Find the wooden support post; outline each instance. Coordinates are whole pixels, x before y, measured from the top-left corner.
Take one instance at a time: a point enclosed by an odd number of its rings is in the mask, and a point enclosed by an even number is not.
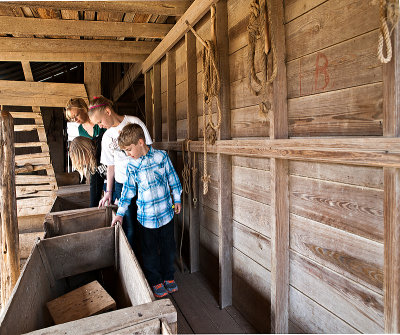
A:
[[[271,186],[271,327],[271,331],[275,333],[288,333],[289,291],[289,217],[288,160],[271,158],[270,162]],[[288,137],[287,100],[286,66],[285,61],[285,35],[283,1],[279,0],[271,0],[267,2],[270,7],[272,15],[272,28],[275,38],[273,42],[276,48],[277,70],[277,76],[273,84],[273,110],[270,119],[270,135],[271,139],[282,139]]]
[[[384,299],[385,329],[385,333],[400,333],[400,279],[399,275],[400,271],[400,168],[384,168],[384,290],[385,294]],[[391,62],[383,65],[383,85],[384,89],[383,98],[383,103],[384,125],[383,131],[385,137],[400,137],[400,34],[398,26],[393,32],[392,41],[393,54]]]
[[[166,54],[167,70],[167,135],[168,141],[177,141],[176,104],[176,68],[175,51],[171,50]],[[176,151],[169,151],[168,153],[174,166],[176,166],[177,160],[177,155]]]
[[[20,273],[19,250],[19,236],[17,216],[16,190],[15,185],[15,164],[13,119],[9,112],[1,111],[1,147],[0,151],[1,173],[1,247],[2,254],[1,261],[1,300],[2,308],[4,308],[18,279]]]
[[[154,139],[153,122],[153,99],[152,94],[151,75],[150,71],[149,71],[144,74],[145,84],[145,106],[146,126],[147,128],[150,133],[151,138]]]
[[[188,31],[185,36],[186,74],[187,104],[187,138],[190,140],[198,140],[198,128],[197,105],[197,70],[196,47],[196,39],[192,32]],[[198,204],[194,205],[193,202],[193,198],[198,199],[198,194],[193,194],[193,189],[191,189],[189,195],[189,233],[190,271],[191,273],[199,271],[200,267],[199,245],[200,239],[200,232],[199,209]],[[192,165],[197,168],[196,164],[193,160]]]
[[[158,61],[153,67],[153,87],[154,111],[153,115],[154,133],[154,138],[156,142],[162,142],[162,115],[161,92],[161,65]]]
[[[220,292],[219,299],[220,309],[224,308],[232,304],[232,271],[233,237],[232,200],[232,161],[229,155],[218,154],[217,157],[220,186],[218,193],[218,201],[219,209],[218,213],[219,229],[219,288]],[[219,97],[222,114],[222,121],[218,139],[221,140],[231,139],[230,89],[229,56],[228,21],[227,10],[227,0],[221,0],[216,5],[215,29],[217,45],[216,45],[220,75],[221,85]]]
[[[94,96],[98,96],[101,95],[101,64],[100,62],[96,63],[89,62],[85,62],[84,65],[84,81],[86,89],[86,90],[89,100],[93,99]]]

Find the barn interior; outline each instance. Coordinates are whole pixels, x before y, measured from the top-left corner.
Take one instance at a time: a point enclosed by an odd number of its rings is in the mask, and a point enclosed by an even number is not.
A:
[[[17,276],[6,275],[14,245],[21,271],[35,254],[39,238],[47,243],[43,224],[51,215],[77,209],[81,216],[89,206],[89,184],[72,171],[68,153],[69,138],[65,107],[69,98],[82,98],[89,103],[95,96],[102,95],[112,100],[117,114],[137,116],[145,123],[153,139],[153,148],[167,150],[183,186],[183,212],[175,217],[178,292],[169,296],[177,312],[177,325],[168,331],[182,333],[400,333],[400,141],[400,73],[399,0],[213,0],[141,1],[0,1],[0,87],[2,159],[2,316],[16,299]],[[6,159],[7,129],[12,132],[15,161]],[[18,223],[12,241],[8,216],[16,216]],[[15,194],[6,193],[11,177]],[[9,130],[5,113],[12,117],[13,124]],[[0,334],[6,333],[7,325],[0,322]]]

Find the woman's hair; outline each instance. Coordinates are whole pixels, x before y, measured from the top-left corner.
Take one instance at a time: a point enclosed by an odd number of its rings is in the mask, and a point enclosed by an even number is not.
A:
[[[96,170],[97,166],[96,157],[95,158],[96,150],[95,143],[91,139],[82,136],[78,136],[70,143],[69,152],[72,164],[72,165],[79,173],[82,179],[87,173],[94,174]]]
[[[127,124],[122,130],[118,138],[118,144],[121,149],[125,149],[126,148],[132,144],[137,145],[139,140],[139,139],[143,139],[145,142],[145,137],[144,132],[141,126],[137,124]]]
[[[80,98],[71,98],[67,103],[65,109],[65,113],[66,117],[70,122],[71,120],[70,114],[71,108],[77,108],[81,111],[84,111],[87,115],[88,111],[88,107],[84,99]]]
[[[95,112],[99,111],[104,112],[107,107],[113,110],[113,102],[103,96],[99,96],[97,97],[93,97],[93,99],[90,104],[88,113],[90,118]]]

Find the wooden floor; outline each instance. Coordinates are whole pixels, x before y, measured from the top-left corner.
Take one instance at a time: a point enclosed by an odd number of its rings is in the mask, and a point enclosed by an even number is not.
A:
[[[247,333],[258,333],[243,317],[233,306],[228,307],[223,310],[219,309],[217,300],[211,287],[200,272],[192,274],[182,274],[178,269],[175,273],[175,279],[179,288],[178,292],[169,295],[177,310],[178,314],[178,334],[222,334],[227,333],[231,334],[238,333],[242,334]]]

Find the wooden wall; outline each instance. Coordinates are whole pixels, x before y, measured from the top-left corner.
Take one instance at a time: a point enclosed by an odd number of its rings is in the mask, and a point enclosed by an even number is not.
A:
[[[384,185],[383,168],[289,160],[289,331],[311,333],[384,333]],[[308,137],[383,137],[383,68],[376,56],[379,20],[378,1],[360,0],[283,0],[286,56],[288,124],[289,138]],[[233,304],[260,332],[270,332],[271,302],[271,183],[270,158],[232,156],[233,246],[232,266]],[[249,17],[249,0],[227,0],[229,51],[231,132],[232,139],[269,139],[270,123],[259,116],[258,105],[264,97],[253,96],[248,87],[248,51],[247,28]],[[218,193],[220,186],[217,154],[208,154],[208,167],[211,177],[208,195],[203,196],[200,182],[200,268],[213,283],[218,287],[219,243]],[[176,58],[176,131],[178,141],[188,137],[185,38],[172,48]],[[161,63],[162,141],[168,142],[167,64],[165,56]],[[202,139],[201,44],[196,40],[197,58],[197,93],[198,137]],[[194,26],[199,35],[208,40],[210,32],[210,17],[209,12]],[[200,173],[204,155],[198,153]],[[256,66],[260,71],[260,60],[256,57]]]

